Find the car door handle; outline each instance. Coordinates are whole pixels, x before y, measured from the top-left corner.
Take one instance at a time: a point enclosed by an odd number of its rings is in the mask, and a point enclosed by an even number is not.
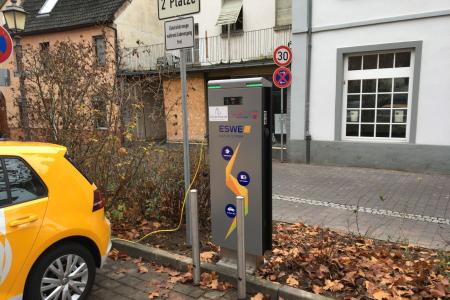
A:
[[[38,216],[26,216],[28,217],[21,218],[11,222],[9,225],[11,226],[9,227],[17,227],[26,224],[32,223],[38,220]]]

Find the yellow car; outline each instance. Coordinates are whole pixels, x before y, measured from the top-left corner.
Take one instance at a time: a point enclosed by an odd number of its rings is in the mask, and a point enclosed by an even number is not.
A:
[[[93,183],[78,170],[68,157],[66,147],[48,144],[12,142],[0,142],[0,300],[78,299],[86,299],[93,285],[96,269],[101,267],[105,261],[111,246],[110,235],[110,225],[104,214],[104,198]]]

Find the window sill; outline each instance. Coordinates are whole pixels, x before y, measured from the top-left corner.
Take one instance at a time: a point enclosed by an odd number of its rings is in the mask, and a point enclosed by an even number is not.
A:
[[[283,31],[290,30],[292,29],[292,25],[291,24],[289,25],[278,25],[274,27],[274,31]]]
[[[240,30],[236,31],[231,31],[230,34],[231,37],[240,36],[244,35],[244,31],[243,30]],[[228,33],[222,33],[221,36],[222,38],[226,38],[228,37]]]
[[[340,142],[345,142],[364,143],[368,143],[387,144],[409,144],[409,140],[405,139],[406,138],[390,139],[385,139],[381,138],[377,139],[371,138],[359,138],[343,137]]]

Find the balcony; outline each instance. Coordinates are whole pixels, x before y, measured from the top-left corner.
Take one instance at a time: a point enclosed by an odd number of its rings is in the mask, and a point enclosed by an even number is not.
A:
[[[195,48],[189,50],[187,60],[189,67],[198,67],[232,63],[240,63],[254,61],[271,60],[275,48],[280,45],[286,45],[290,43],[292,34],[291,29],[277,30],[270,28],[260,30],[237,33],[233,33],[228,44],[228,40],[227,36],[222,35],[204,38],[195,38]],[[164,68],[174,68],[178,67],[180,54],[179,51],[166,51],[164,43],[155,45],[143,46],[122,49],[123,58],[121,62],[121,71],[155,71]],[[228,56],[228,46],[231,50]]]

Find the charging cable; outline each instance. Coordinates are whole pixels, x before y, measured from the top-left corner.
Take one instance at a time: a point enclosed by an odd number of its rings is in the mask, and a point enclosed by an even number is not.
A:
[[[113,238],[112,241],[119,241],[130,242],[134,244],[138,244],[146,239],[151,236],[160,233],[167,233],[174,232],[178,231],[181,227],[186,203],[189,193],[198,176],[201,165],[203,161],[203,154],[204,150],[205,140],[203,140],[201,144],[200,151],[199,159],[198,162],[194,176],[190,184],[188,189],[185,191],[184,198],[180,215],[179,222],[177,227],[173,229],[169,229],[157,230],[149,233],[145,235],[141,238],[136,241],[134,241],[118,238]]]

